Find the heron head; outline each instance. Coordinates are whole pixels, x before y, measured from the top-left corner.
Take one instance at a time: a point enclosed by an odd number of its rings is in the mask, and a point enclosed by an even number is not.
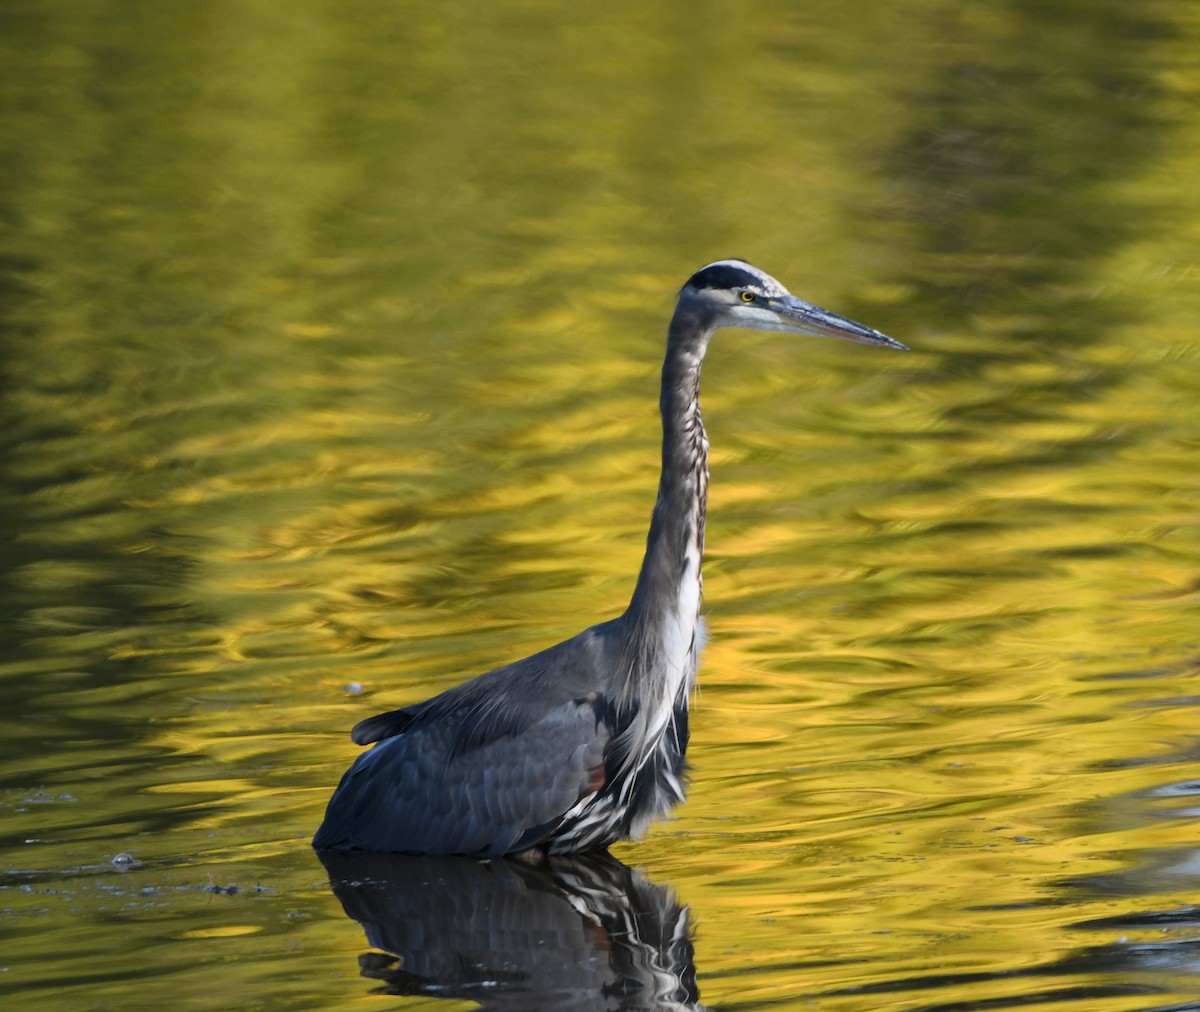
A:
[[[776,330],[820,337],[834,337],[859,343],[906,350],[906,346],[876,330],[797,298],[773,277],[742,260],[728,259],[709,264],[693,275],[680,291],[677,315],[698,318],[709,332],[723,326],[734,326],[765,330]]]

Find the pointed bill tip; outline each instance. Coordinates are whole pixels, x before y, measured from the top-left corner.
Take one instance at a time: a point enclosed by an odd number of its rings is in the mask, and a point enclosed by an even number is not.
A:
[[[895,350],[904,351],[912,350],[908,346],[886,335],[878,334],[882,340],[879,342],[882,346],[891,348]]]

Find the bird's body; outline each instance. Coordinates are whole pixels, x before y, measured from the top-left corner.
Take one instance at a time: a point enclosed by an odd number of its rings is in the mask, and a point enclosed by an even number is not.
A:
[[[351,733],[358,744],[377,743],[344,774],[313,842],[314,847],[489,857],[526,852],[559,853],[598,850],[640,832],[684,798],[689,701],[702,642],[701,573],[708,480],[706,439],[698,402],[701,365],[711,335],[722,325],[787,330],[903,349],[885,335],[794,298],[772,277],[739,260],[708,264],[684,285],[670,326],[662,376],[663,462],[646,553],[629,607],[623,614],[532,656],[478,676],[427,701],[365,719]]]

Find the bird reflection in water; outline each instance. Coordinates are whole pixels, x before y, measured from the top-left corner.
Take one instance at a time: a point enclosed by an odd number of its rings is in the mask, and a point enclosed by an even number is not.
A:
[[[455,857],[419,857],[373,853],[318,851],[345,912],[364,927],[368,945],[383,952],[360,955],[360,973],[383,984],[375,993],[471,1000],[488,1010],[570,1009],[575,1010],[701,1009],[696,983],[688,911],[668,888],[656,885],[607,853],[551,857],[537,866],[503,859],[485,862]]]

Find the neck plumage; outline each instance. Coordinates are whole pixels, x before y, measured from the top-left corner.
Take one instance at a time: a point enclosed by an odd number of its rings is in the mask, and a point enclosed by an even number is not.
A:
[[[693,657],[701,597],[701,561],[703,552],[708,479],[707,458],[708,444],[701,420],[698,398],[701,367],[711,330],[692,318],[677,314],[671,323],[662,373],[661,408],[663,428],[662,470],[642,567],[625,619],[634,656],[627,657],[626,673],[653,671],[675,690],[695,667]]]

